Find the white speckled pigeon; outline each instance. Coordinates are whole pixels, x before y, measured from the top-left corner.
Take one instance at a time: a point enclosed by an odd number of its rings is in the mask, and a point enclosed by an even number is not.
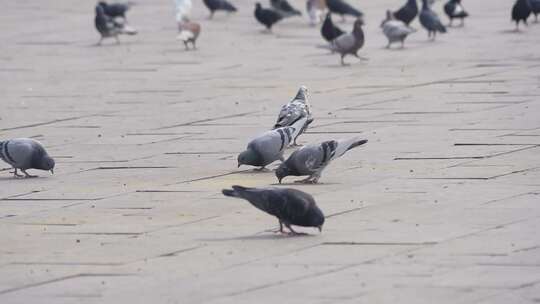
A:
[[[293,100],[286,104],[282,106],[276,122],[274,126],[274,129],[283,127],[287,126],[291,126],[299,120],[303,118],[307,118],[305,124],[294,139],[293,145],[297,145],[296,141],[298,136],[305,132],[306,128],[313,122],[312,113],[311,115],[310,105],[308,101],[308,91],[305,86],[301,86]]]
[[[248,188],[240,186],[232,186],[232,189],[223,189],[222,192],[225,196],[240,198],[247,200],[255,207],[265,212],[278,218],[280,227],[279,232],[283,233],[283,224],[287,227],[293,235],[301,234],[292,229],[291,225],[310,227],[317,227],[321,232],[325,219],[324,215],[317,205],[313,197],[307,193],[295,189],[270,187],[266,188]]]
[[[26,170],[33,169],[45,170],[53,172],[55,166],[55,162],[47,153],[42,144],[35,140],[28,138],[18,138],[4,141],[0,141],[0,159],[1,159],[9,164],[15,169],[14,172],[15,177],[24,177],[16,172],[19,168],[23,172],[25,177],[36,177],[27,173]]]

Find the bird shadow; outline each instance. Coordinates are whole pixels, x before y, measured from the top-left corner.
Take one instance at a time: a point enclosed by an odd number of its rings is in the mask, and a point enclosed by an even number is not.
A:
[[[273,233],[271,234],[260,234],[241,236],[236,237],[216,238],[206,238],[198,239],[199,241],[216,242],[222,242],[239,240],[248,241],[255,241],[260,240],[258,241],[271,240],[285,240],[293,238],[316,237],[316,234],[303,234],[305,233],[295,235],[291,234],[283,234]]]
[[[525,32],[521,30],[511,29],[506,29],[504,30],[500,30],[499,33],[504,34],[522,34]]]
[[[309,186],[326,185],[338,185],[338,183],[320,183],[322,182],[314,183],[309,183],[295,182],[294,181],[290,182],[274,183],[273,183],[269,185],[276,186],[294,186],[292,185],[299,186]]]

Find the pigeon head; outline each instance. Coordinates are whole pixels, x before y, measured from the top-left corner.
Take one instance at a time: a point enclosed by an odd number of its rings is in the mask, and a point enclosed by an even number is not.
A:
[[[283,178],[290,175],[290,170],[285,163],[283,163],[276,169],[275,174],[280,184]]]
[[[105,14],[103,6],[102,6],[98,4],[95,8],[95,12],[97,16],[104,16]]]
[[[99,6],[104,8],[108,6],[108,4],[104,1],[100,1],[99,3],[98,1],[98,6]]]
[[[35,169],[39,169],[49,171],[52,173],[54,173],[55,162],[54,159],[47,155],[45,155],[36,163],[34,164],[35,168]]]
[[[260,3],[258,2],[256,2],[255,5],[256,9],[262,9],[262,7]]]
[[[249,149],[242,152],[238,155],[238,167],[242,166],[240,165],[245,165],[258,166],[259,160],[259,155],[255,152]]]
[[[298,99],[305,100],[307,99],[308,89],[307,90],[306,86],[302,85],[299,89],[297,93],[297,94],[294,99]]]
[[[310,226],[318,228],[320,232],[322,232],[322,228],[324,224],[325,220],[325,218],[321,211],[317,208],[316,209],[312,209],[308,212],[312,214],[307,215],[310,219]]]
[[[386,13],[386,19],[383,20],[380,26],[381,27],[382,27],[389,21],[393,19],[393,15],[391,11],[389,10],[387,10]]]

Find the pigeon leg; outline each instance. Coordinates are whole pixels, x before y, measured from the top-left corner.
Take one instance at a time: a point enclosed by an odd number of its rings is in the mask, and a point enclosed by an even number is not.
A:
[[[212,20],[214,15],[214,11],[211,11],[209,16],[208,19],[211,20]]]
[[[100,46],[103,40],[103,36],[101,36],[100,39],[96,44],[98,46]]]
[[[292,236],[293,235],[306,235],[306,233],[301,233],[297,232],[294,230],[293,229],[290,225],[291,224],[285,223],[285,225],[290,231]]]
[[[449,21],[448,27],[452,27],[453,23],[453,18],[450,18],[450,23]]]
[[[464,18],[461,18],[461,20],[460,27],[464,27]]]
[[[14,175],[15,178],[23,177],[23,175],[19,174],[18,174],[17,170],[19,169],[15,168],[14,169],[14,173],[13,171]]]
[[[342,54],[341,57],[341,65],[344,66],[346,65],[344,61],[344,54]]]
[[[21,169],[21,170],[25,175],[26,178],[34,178],[38,176],[28,174],[26,171],[26,170]]]
[[[401,49],[404,49],[404,39],[402,39],[401,42]]]
[[[186,41],[184,41],[185,49],[187,52],[189,49],[188,42]]]
[[[192,42],[193,49],[197,50],[195,49],[197,49],[195,40],[190,41]]]
[[[391,45],[391,44],[390,40],[386,46],[386,49],[390,49]]]

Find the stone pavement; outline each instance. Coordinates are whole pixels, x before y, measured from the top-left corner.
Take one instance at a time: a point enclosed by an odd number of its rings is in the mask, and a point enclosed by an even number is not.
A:
[[[540,72],[540,24],[533,24],[519,33],[511,33],[510,11],[513,0],[463,1],[471,16],[464,28],[454,28],[431,43],[416,20],[412,25],[420,30],[408,39],[405,50],[387,50],[379,25],[387,8],[398,8],[403,0],[352,1],[365,11],[367,43],[360,53],[369,61],[345,58],[352,66],[340,67],[338,55],[329,55],[317,30],[308,26],[305,19],[291,18],[275,26],[275,35],[262,34],[252,15],[253,1],[233,0],[241,11],[235,15],[218,14],[211,22],[203,5],[195,0],[193,15],[203,26],[198,52],[186,52],[176,40],[173,1],[140,1],[129,14],[130,23],[141,31],[136,37],[121,37],[121,46],[109,40],[101,47],[92,46],[99,38],[93,27],[93,1],[71,0],[19,1],[2,2],[0,61],[0,138],[33,137],[44,143],[57,161],[55,176],[39,171],[40,179],[14,180],[3,162],[0,169],[0,303],[528,303],[540,302]],[[243,201],[222,197],[220,190],[231,185],[264,186],[277,183],[273,174],[236,168],[236,156],[250,138],[272,126],[280,106],[289,100],[302,83],[310,88],[315,123],[299,142],[307,143],[362,134],[370,143],[349,153],[326,169],[319,185],[289,185],[313,194],[328,218],[322,234],[311,228],[308,237],[288,237],[272,233],[278,222]],[[340,26],[350,31],[351,19]],[[442,15],[441,0],[434,7]],[[303,8],[303,1],[294,0],[295,6]]]

